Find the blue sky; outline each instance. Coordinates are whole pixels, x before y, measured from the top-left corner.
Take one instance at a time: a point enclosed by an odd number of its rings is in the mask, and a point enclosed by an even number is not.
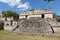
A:
[[[60,0],[54,0],[54,2],[49,3],[51,2],[46,2],[43,0],[0,0],[0,13],[3,11],[10,10],[15,11],[20,14],[20,12],[27,11],[31,9],[40,9],[51,8],[51,9],[53,12],[58,14],[59,16],[60,14]]]

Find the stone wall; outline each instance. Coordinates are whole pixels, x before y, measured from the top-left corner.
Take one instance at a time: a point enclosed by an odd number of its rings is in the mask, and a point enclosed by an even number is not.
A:
[[[11,25],[11,21],[4,21],[4,30],[12,30],[17,26],[17,22],[16,21],[12,21],[12,23]]]
[[[14,32],[18,33],[27,34],[34,34],[47,33],[52,33],[52,30],[50,26],[45,19],[39,18],[38,17],[36,18],[25,19],[23,20],[19,20],[18,24],[19,26],[15,28]]]
[[[45,18],[52,18],[53,20],[53,14],[44,14],[45,16]]]
[[[4,30],[4,23],[1,19],[0,22],[0,30]]]
[[[41,15],[30,15],[26,18],[28,19],[32,17],[40,17],[41,19]]]
[[[20,15],[19,18],[20,19],[27,18],[25,16],[27,15]]]
[[[25,12],[19,15],[19,19],[28,18],[33,17],[38,17],[42,18],[42,14],[44,14],[44,18],[52,18],[53,20],[53,16],[52,11],[48,10],[33,10],[35,11],[30,11],[25,13]],[[27,14],[27,17],[26,16]]]

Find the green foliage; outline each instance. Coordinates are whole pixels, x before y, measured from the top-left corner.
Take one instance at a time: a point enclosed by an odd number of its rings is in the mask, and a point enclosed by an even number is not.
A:
[[[34,11],[34,9],[29,10],[32,11]]]
[[[6,12],[2,11],[2,15],[3,14]]]
[[[60,16],[55,13],[53,14],[53,18],[57,20],[59,23],[60,21]]]
[[[2,11],[2,15],[5,17],[11,17],[19,14],[15,13],[17,12],[11,11],[4,11],[6,12]]]
[[[18,19],[19,17],[19,16],[16,12],[8,10],[9,11],[2,11],[3,18],[4,17],[13,17],[14,19]]]
[[[60,22],[60,18],[56,20],[58,21],[59,22]]]
[[[13,33],[9,33],[9,31],[3,30],[5,31],[1,30],[0,31],[0,40],[60,40],[60,38],[58,37],[52,37],[48,36],[46,37],[42,35],[43,36],[35,35],[28,35],[16,34],[12,32]]]
[[[55,1],[53,0],[43,0],[49,2]]]

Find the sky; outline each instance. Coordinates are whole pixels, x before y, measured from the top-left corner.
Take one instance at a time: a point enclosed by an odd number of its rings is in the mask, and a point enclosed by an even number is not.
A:
[[[52,2],[46,2],[43,0],[0,0],[0,15],[2,11],[6,11],[9,10],[17,12],[19,14],[24,11],[29,11],[31,9],[40,9],[38,10],[42,9],[51,8],[52,12],[57,13],[55,14],[60,15],[60,0],[55,0]]]

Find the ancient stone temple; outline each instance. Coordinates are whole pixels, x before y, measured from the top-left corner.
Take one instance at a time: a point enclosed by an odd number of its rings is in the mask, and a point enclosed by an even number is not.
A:
[[[53,19],[53,15],[51,10],[32,10],[34,11],[24,12],[19,15],[19,19],[21,20],[18,21],[18,25],[13,31],[17,33],[28,34],[34,34],[47,33],[54,33],[53,27],[52,27],[48,21],[50,21],[46,19]]]
[[[26,12],[24,12],[19,15],[19,19],[27,18],[28,19],[32,17],[36,17],[45,18],[52,18],[53,20],[53,15],[51,10],[45,9],[47,10],[37,10]]]

